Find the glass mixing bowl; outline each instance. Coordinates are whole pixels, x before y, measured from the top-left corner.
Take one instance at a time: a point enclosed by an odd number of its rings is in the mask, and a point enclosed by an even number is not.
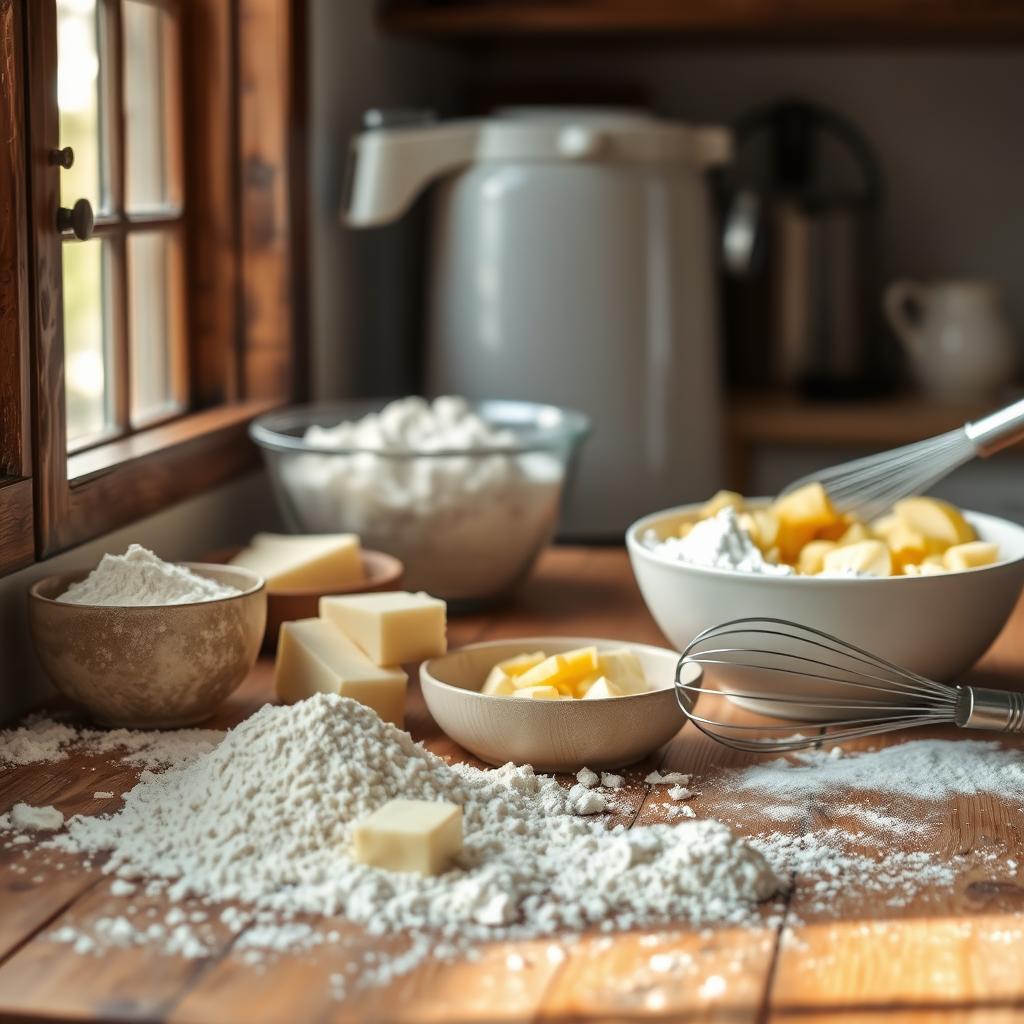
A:
[[[362,546],[391,553],[405,563],[405,585],[412,590],[425,590],[458,607],[471,607],[508,593],[528,574],[539,552],[553,536],[580,444],[589,432],[589,421],[584,414],[547,405],[515,401],[485,401],[469,405],[489,425],[512,432],[516,442],[500,447],[473,447],[426,451],[382,451],[369,448],[326,448],[304,440],[310,426],[329,428],[380,411],[388,402],[375,399],[298,407],[262,416],[250,425],[250,436],[261,449],[281,512],[289,529],[299,533],[351,532],[360,535]]]

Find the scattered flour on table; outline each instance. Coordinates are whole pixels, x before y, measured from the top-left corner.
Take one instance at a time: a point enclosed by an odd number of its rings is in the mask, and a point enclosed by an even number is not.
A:
[[[45,832],[56,831],[62,828],[64,824],[64,815],[59,810],[52,806],[34,806],[22,802],[14,804],[9,813],[0,817],[0,829],[8,829],[16,831],[34,831]]]
[[[758,763],[729,777],[728,785],[736,791],[761,790],[785,800],[818,796],[843,790],[867,790],[928,800],[938,800],[954,794],[994,793],[1024,797],[1024,753],[990,741],[925,739],[910,741],[865,753],[835,757],[832,751],[811,751],[796,755],[791,760],[781,759]]]
[[[137,544],[131,544],[123,555],[105,554],[97,567],[84,580],[72,584],[56,599],[61,602],[95,606],[116,606],[121,607],[187,604],[234,596],[241,592],[237,588],[203,577],[181,566],[165,562],[151,551]]]
[[[345,916],[375,934],[405,932],[411,945],[403,955],[376,965],[380,981],[412,967],[426,956],[465,953],[489,938],[529,938],[596,927],[610,931],[677,921],[742,923],[760,918],[755,905],[782,889],[781,879],[753,847],[713,820],[612,830],[578,805],[582,797],[602,797],[579,783],[577,795],[524,766],[481,771],[465,764],[448,765],[358,703],[325,693],[289,707],[264,707],[203,757],[159,775],[146,772],[113,817],[72,817],[64,834],[47,843],[53,849],[92,854],[110,851],[105,870],[127,879],[146,878],[155,893],[163,886],[171,899],[236,900],[272,917],[264,922],[264,948],[292,948],[284,928],[296,914]],[[462,806],[466,844],[455,869],[434,878],[382,871],[348,859],[351,825],[393,798],[454,801]],[[309,942],[325,941],[316,931]]]
[[[41,716],[33,716],[19,727],[0,731],[0,765],[20,766],[46,762],[58,762],[66,759],[71,752],[94,755],[120,754],[121,762],[148,768],[165,768],[183,764],[209,752],[223,738],[224,732],[205,729],[188,729],[164,731],[138,731],[125,729],[99,730],[87,728]]]

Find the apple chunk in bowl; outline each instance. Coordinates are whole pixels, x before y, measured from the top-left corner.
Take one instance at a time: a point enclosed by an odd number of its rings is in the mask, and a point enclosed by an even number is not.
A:
[[[510,761],[547,772],[576,772],[579,768],[614,769],[640,761],[669,741],[686,720],[677,703],[673,682],[679,654],[663,648],[603,639],[542,636],[473,644],[428,661],[421,667],[421,684],[427,706],[439,726],[457,743],[485,762],[497,766]],[[639,657],[650,691],[629,696],[564,701],[519,699],[480,693],[490,670],[499,662],[535,651],[558,654],[593,645],[605,651],[627,647]]]
[[[998,561],[976,568],[933,575],[904,575],[884,577],[805,575],[771,575],[694,565],[660,554],[649,545],[648,537],[668,537],[699,514],[702,506],[694,504],[654,513],[635,522],[625,535],[632,567],[645,602],[665,636],[681,650],[705,628],[739,618],[762,617],[783,619],[828,632],[919,674],[942,681],[954,679],[973,665],[1002,630],[1019,597],[1024,579],[1024,527],[1001,518],[968,511],[962,513],[980,540],[998,545]],[[768,500],[752,500],[747,507],[765,507]]]

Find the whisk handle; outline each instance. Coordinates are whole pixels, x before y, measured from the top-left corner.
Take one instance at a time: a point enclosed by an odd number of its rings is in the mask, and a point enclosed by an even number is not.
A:
[[[962,728],[976,729],[1012,733],[1024,733],[1024,693],[960,685],[957,689],[956,724]]]
[[[1024,439],[1024,398],[1010,405],[964,426],[964,432],[973,445],[977,454],[982,457],[987,457],[1019,441]]]

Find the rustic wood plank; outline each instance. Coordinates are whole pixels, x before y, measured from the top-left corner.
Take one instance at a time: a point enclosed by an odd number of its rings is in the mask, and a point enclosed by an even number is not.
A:
[[[241,396],[238,363],[239,334],[237,168],[237,115],[234,4],[218,0],[186,0],[182,7],[184,45],[182,49],[185,117],[188,125],[188,158],[185,165],[189,309],[190,331],[190,380],[193,399],[201,407],[239,400]]]
[[[417,0],[396,0],[382,5],[381,26],[391,32],[459,39],[558,36],[608,38],[614,36],[656,36],[680,41],[765,42],[868,43],[976,42],[1003,43],[1024,37],[1024,14],[1014,0],[992,0],[974,4],[956,0],[931,0],[926,5],[888,0],[832,0],[827,5],[813,0],[736,0],[714,3],[680,2],[676,0],[541,0],[527,3],[504,0],[436,4]]]
[[[783,904],[766,907],[761,927],[669,928],[645,933],[487,946],[478,962],[428,963],[387,987],[350,992],[344,1000],[333,999],[331,975],[344,972],[355,952],[394,946],[402,937],[369,938],[345,922],[315,921],[316,928],[339,931],[339,939],[308,953],[285,954],[260,969],[248,963],[229,929],[215,929],[208,958],[190,962],[137,949],[95,961],[48,940],[59,927],[126,911],[128,903],[110,896],[108,883],[78,867],[65,868],[66,878],[37,869],[33,856],[0,857],[0,960],[0,1013],[79,1019],[121,1017],[188,1022],[323,1020],[483,1021],[674,1019],[739,1022],[772,1019],[910,1020],[1011,1020],[1022,1003],[1021,943],[1007,940],[1021,933],[1024,889],[1014,880],[980,871],[963,880],[952,893],[932,892],[896,911],[854,894],[814,919],[797,878],[786,942],[778,947],[776,926]],[[451,645],[533,633],[600,635],[658,643],[658,632],[643,607],[621,550],[572,548],[547,551],[532,581],[509,606],[450,622]],[[43,770],[36,765],[0,776],[0,811],[26,795],[35,802],[56,800],[63,810],[91,810],[91,792],[130,785],[135,770],[107,761],[88,774],[85,759],[72,758]],[[953,801],[941,829],[922,838],[946,857],[995,840],[1016,849],[1024,815],[990,797]],[[750,761],[686,729],[662,752],[661,767],[692,773],[699,795],[690,802],[698,816],[737,817],[727,792],[710,784],[724,770]],[[1008,682],[1021,671],[1024,601],[978,673],[986,682]],[[272,666],[263,661],[210,724],[218,728],[238,722],[271,697]],[[631,785],[619,820],[665,821],[666,794],[640,785],[644,766],[629,771]],[[465,755],[432,723],[416,687],[410,695],[409,728],[433,750],[452,758]],[[782,823],[746,807],[736,827],[749,834],[770,828],[797,832],[831,819],[828,809],[810,807],[804,819]],[[32,866],[28,879],[11,866]]]
[[[26,82],[23,55],[23,31],[24,7],[20,0],[0,0],[0,476],[23,477],[31,475],[31,458],[28,375],[29,361],[29,299],[27,233],[26,159],[27,155],[25,113]],[[6,495],[0,495],[0,507],[6,511]],[[0,570],[7,565],[0,552]]]
[[[779,955],[770,997],[770,1022],[806,1021],[808,1016],[842,1012],[844,1021],[885,1020],[894,1024],[915,1024],[933,1020],[984,1021],[1019,1019],[1024,1002],[1024,861],[1012,871],[982,862],[968,868],[950,890],[925,888],[902,906],[891,906],[883,894],[851,892],[823,912],[812,891],[798,880],[790,905],[791,918]],[[870,855],[881,847],[925,851],[942,860],[987,849],[1002,849],[1021,862],[1024,810],[1017,799],[1004,800],[985,794],[973,797],[954,796],[938,806],[900,797],[899,814],[908,824],[900,835],[873,825],[870,817],[846,814],[810,801],[808,826],[818,827],[840,824],[867,837],[850,850]],[[1024,627],[1024,599],[1011,623],[972,675],[989,685],[1020,686],[1021,631]],[[964,737],[958,729],[947,727],[883,736],[844,745],[844,750],[879,749],[911,739]],[[887,802],[869,794],[854,794],[851,802],[871,812]],[[1000,737],[1002,743],[1024,750],[1024,738]]]
[[[241,321],[245,342],[241,367],[244,393],[251,398],[284,398],[294,393],[292,354],[295,342],[293,311],[290,222],[293,201],[290,169],[293,86],[292,0],[238,0],[238,158],[239,164]]]

